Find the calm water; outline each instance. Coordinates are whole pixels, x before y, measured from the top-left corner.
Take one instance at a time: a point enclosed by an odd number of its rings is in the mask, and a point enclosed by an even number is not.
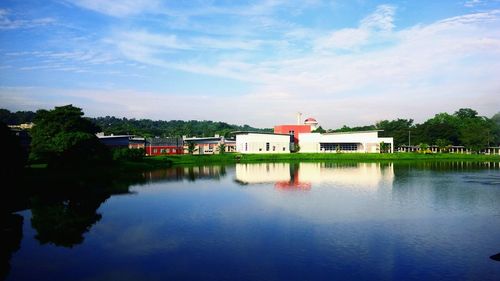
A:
[[[489,257],[500,252],[500,171],[498,164],[444,163],[388,164],[367,163],[349,164],[302,163],[298,164],[277,163],[273,164],[240,164],[229,166],[178,168],[145,173],[127,182],[112,180],[84,185],[69,195],[31,198],[29,208],[9,218],[14,230],[3,267],[9,267],[6,280],[500,280],[500,262]]]

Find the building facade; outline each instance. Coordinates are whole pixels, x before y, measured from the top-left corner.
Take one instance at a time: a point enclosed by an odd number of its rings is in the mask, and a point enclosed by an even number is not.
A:
[[[206,137],[184,138],[184,152],[189,154],[189,144],[194,144],[194,149],[193,154],[219,154],[222,143],[224,146],[224,152],[236,152],[236,141],[233,139],[227,139],[223,136],[216,135],[213,137]]]
[[[286,134],[257,133],[242,133],[236,135],[236,148],[237,152],[242,153],[248,154],[253,153],[290,153],[290,135]]]
[[[310,133],[311,131],[311,126],[309,125],[278,125],[274,127],[274,133],[277,134],[286,134],[290,135],[291,140],[294,144],[298,144],[300,139],[300,134],[306,133]]]
[[[183,142],[182,138],[174,137],[168,138],[149,138],[145,140],[145,149],[146,155],[150,156],[163,155],[182,154],[184,153]]]
[[[378,137],[378,131],[373,131],[353,132],[331,133],[324,133],[326,134],[317,133],[301,134],[300,143],[300,152],[305,153],[333,153],[337,152],[348,153],[378,153],[382,152],[381,143],[386,145],[386,152],[393,153],[393,138],[384,138]]]

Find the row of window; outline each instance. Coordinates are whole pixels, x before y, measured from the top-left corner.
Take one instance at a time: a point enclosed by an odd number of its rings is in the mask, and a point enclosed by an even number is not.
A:
[[[357,151],[358,149],[358,144],[356,143],[320,143],[320,151]]]
[[[265,146],[266,151],[270,151],[270,147],[271,148],[269,141],[268,143],[267,141]],[[248,151],[248,143],[245,143],[245,151]],[[272,151],[276,151],[276,146],[272,146]],[[286,148],[284,147],[281,149],[284,151],[286,151]],[[259,151],[262,151],[262,148],[259,148]]]

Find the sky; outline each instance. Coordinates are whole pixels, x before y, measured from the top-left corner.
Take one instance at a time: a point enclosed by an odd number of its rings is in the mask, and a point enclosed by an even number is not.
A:
[[[464,107],[476,109],[481,115],[490,117],[500,111],[500,0],[384,1],[263,0],[255,1],[179,0],[168,1],[151,0],[1,0],[0,5],[0,107],[13,111],[47,109],[66,104],[82,107],[87,117],[109,116],[171,120],[210,120],[261,127],[271,127],[277,124],[295,123],[297,112],[302,112],[304,117],[315,117],[324,128],[373,124],[384,119],[411,118],[420,123],[440,112],[453,112]]]

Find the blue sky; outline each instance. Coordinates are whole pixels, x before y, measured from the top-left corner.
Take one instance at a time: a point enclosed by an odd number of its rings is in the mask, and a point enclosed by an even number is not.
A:
[[[280,0],[242,1],[76,0],[5,1],[0,2],[0,106],[12,110],[33,110],[71,103],[83,108],[87,116],[114,116],[159,119],[190,119],[213,120],[264,127],[294,122],[296,112],[315,117],[326,128],[371,124],[379,120],[403,117],[422,121],[439,112],[452,112],[461,107],[472,107],[486,117],[500,111],[500,0],[400,1],[284,1]]]

